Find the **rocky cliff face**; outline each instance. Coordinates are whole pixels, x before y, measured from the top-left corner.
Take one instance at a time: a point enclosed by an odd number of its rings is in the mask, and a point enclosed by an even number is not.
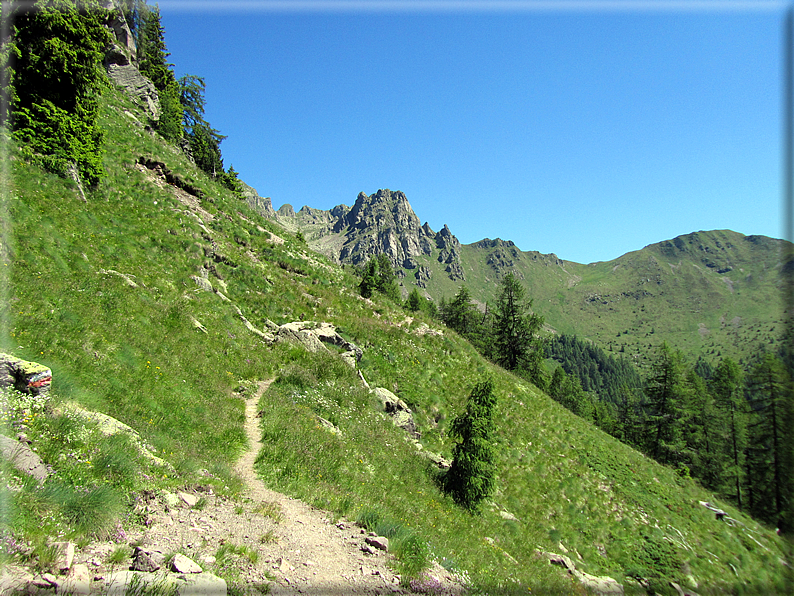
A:
[[[404,193],[386,189],[369,196],[360,192],[354,206],[336,222],[334,229],[345,232],[346,242],[339,256],[340,262],[363,263],[373,255],[388,254],[394,266],[411,268],[412,257],[432,254],[434,236],[429,235],[427,229],[421,226]]]
[[[422,258],[436,258],[452,280],[463,280],[464,275],[460,260],[461,244],[446,226],[436,234],[427,223],[421,224],[403,192],[382,189],[371,195],[360,193],[352,207],[343,204],[326,211],[304,207],[296,213],[290,205],[284,204],[273,217],[289,230],[300,230],[307,239],[311,247],[325,254],[337,262],[358,265],[365,263],[372,256],[387,254],[400,277],[405,276],[404,269],[422,271],[422,279],[429,278],[430,272],[418,262]],[[418,280],[417,285],[424,286]]]

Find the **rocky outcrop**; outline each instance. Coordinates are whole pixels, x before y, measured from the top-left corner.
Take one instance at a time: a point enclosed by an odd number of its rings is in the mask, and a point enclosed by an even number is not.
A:
[[[299,321],[281,325],[275,332],[274,341],[288,341],[302,345],[310,352],[328,351],[324,344],[334,345],[344,351],[339,355],[354,367],[363,355],[363,350],[351,342],[347,341],[338,333],[333,325],[325,322]]]
[[[5,353],[0,353],[0,389],[13,388],[23,393],[38,395],[48,392],[52,379],[52,371],[47,367],[38,363],[26,361]]]
[[[422,288],[427,288],[427,283],[430,279],[432,275],[432,271],[428,267],[424,266],[420,266],[415,273],[416,285]]]
[[[587,588],[588,592],[600,596],[623,596],[624,592],[623,586],[614,579],[608,576],[594,576],[576,569],[576,567],[572,560],[567,556],[538,550],[537,555],[548,560],[550,564],[557,565],[567,570],[569,574],[576,578],[581,584]]]
[[[382,254],[388,255],[394,266],[399,267],[409,258],[432,253],[434,236],[429,236],[426,228],[421,226],[404,193],[381,188],[376,194],[368,196],[361,192],[352,208],[346,211],[340,210],[343,214],[334,225],[334,231],[338,232],[345,231],[345,243],[338,257],[341,262],[359,264],[366,262],[370,257]]]
[[[264,217],[269,218],[275,217],[276,212],[273,208],[271,199],[268,197],[264,198],[260,196],[256,190],[256,189],[242,182],[242,192],[245,199],[251,208]]]
[[[415,439],[419,439],[421,435],[418,431],[411,410],[404,401],[399,398],[391,392],[384,388],[377,387],[371,391],[380,401],[384,411],[391,419],[394,424],[405,431]]]
[[[15,440],[9,437],[0,435],[0,455],[13,466],[20,471],[36,479],[39,483],[43,483],[49,475],[49,470],[40,457],[25,441]]]

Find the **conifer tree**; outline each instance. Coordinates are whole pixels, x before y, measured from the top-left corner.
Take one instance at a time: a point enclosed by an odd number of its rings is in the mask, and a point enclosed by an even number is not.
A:
[[[149,78],[153,83],[158,92],[161,113],[155,127],[164,138],[171,141],[177,141],[183,137],[183,117],[178,84],[172,69],[173,65],[167,62],[169,54],[166,49],[164,28],[162,26],[158,7],[150,7],[145,5],[142,7],[137,39],[137,55],[140,72]]]
[[[63,175],[73,163],[83,180],[93,186],[103,177],[102,156],[103,134],[98,124],[100,94],[106,84],[102,64],[105,49],[110,42],[110,35],[105,26],[107,12],[98,1],[40,0],[32,7],[22,4],[4,8],[13,23],[12,38],[4,55],[10,62],[3,65],[9,75],[11,112],[10,118],[14,136],[32,154],[42,155],[42,163],[48,169]],[[9,115],[2,114],[3,121]]]
[[[543,359],[545,354],[541,347],[541,340],[536,336],[543,323],[543,318],[531,311],[532,301],[525,298],[525,290],[513,273],[509,272],[503,278],[494,311],[494,349],[497,362],[508,370],[514,370],[520,367],[528,371],[533,381],[542,388],[546,385],[542,376]]]
[[[475,385],[469,397],[465,412],[453,421],[449,431],[450,436],[459,441],[453,451],[453,464],[444,478],[444,488],[459,505],[472,512],[478,509],[482,501],[490,495],[494,489],[496,456],[492,440],[494,411],[496,404],[492,381],[488,379]]]
[[[715,370],[712,379],[711,385],[716,405],[724,414],[723,450],[727,457],[728,462],[723,472],[723,481],[725,485],[725,492],[733,497],[740,510],[743,506],[742,487],[744,480],[745,452],[747,444],[747,414],[746,401],[742,392],[743,380],[743,374],[741,368],[729,358],[724,358]]]
[[[774,354],[766,353],[750,374],[748,381],[748,390],[754,419],[750,425],[750,442],[747,459],[747,482],[751,513],[788,531],[790,522],[785,518],[788,512],[791,498],[791,436],[792,410],[790,380],[781,362]]]
[[[680,352],[672,350],[665,342],[659,348],[657,357],[652,366],[651,376],[646,384],[645,393],[648,399],[646,426],[647,448],[652,457],[662,463],[678,463],[681,459],[681,453],[684,446],[681,425],[682,410],[684,403],[684,379],[683,360]]]
[[[421,299],[418,290],[415,286],[409,294],[406,304],[408,309],[413,312],[420,310],[422,304]]]

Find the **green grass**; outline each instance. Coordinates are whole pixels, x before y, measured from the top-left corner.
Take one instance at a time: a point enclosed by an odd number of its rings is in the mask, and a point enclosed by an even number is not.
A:
[[[391,536],[404,577],[419,577],[431,559],[468,576],[474,590],[508,594],[584,592],[570,577],[536,556],[536,549],[557,552],[562,542],[585,572],[624,579],[634,573],[658,583],[696,577],[700,594],[786,591],[780,558],[789,555],[783,539],[723,503],[718,504],[747,527],[720,524],[697,501],[715,501],[712,495],[573,416],[534,387],[484,361],[469,344],[447,329],[442,336],[415,334],[419,324],[439,325],[420,314],[408,326],[405,311],[378,295],[374,307],[356,297],[357,281],[201,174],[182,154],[132,124],[123,111],[137,112],[127,99],[111,93],[106,99],[102,120],[107,130],[107,179],[82,202],[72,184],[15,158],[7,209],[15,221],[7,258],[11,282],[0,316],[7,325],[0,335],[0,348],[53,368],[53,402],[70,401],[117,418],[137,431],[176,470],[167,472],[138,457],[123,437],[101,437],[85,423],[44,410],[32,420],[33,409],[15,406],[13,417],[27,417],[28,431],[56,478],[41,487],[4,466],[0,513],[13,538],[109,533],[132,506],[136,490],[210,483],[221,494],[235,494],[241,487],[231,468],[248,443],[243,427],[245,399],[259,380],[277,378],[260,401],[263,446],[255,466],[267,485]],[[385,416],[352,369],[333,354],[312,354],[289,344],[268,345],[245,327],[234,306],[256,327],[301,319],[331,322],[365,351],[359,367],[369,384],[392,390],[413,409],[424,449],[450,457],[453,445],[445,433],[477,381],[491,373],[497,397],[498,489],[479,517],[468,514],[439,490],[439,473]],[[161,188],[133,164],[142,155],[157,159],[205,193],[200,206],[215,217],[200,224],[168,187]],[[199,288],[191,278],[202,270],[231,303]],[[317,417],[331,421],[342,433],[328,432]],[[595,267],[592,279],[610,274]]]

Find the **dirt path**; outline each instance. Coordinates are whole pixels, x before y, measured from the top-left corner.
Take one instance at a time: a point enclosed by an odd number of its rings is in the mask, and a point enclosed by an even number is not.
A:
[[[331,514],[267,488],[255,473],[254,462],[261,448],[257,409],[258,400],[270,385],[271,381],[260,382],[257,393],[246,401],[246,430],[251,448],[239,459],[235,470],[247,486],[242,499],[235,500],[215,495],[208,485],[197,485],[180,493],[144,493],[135,509],[141,525],[136,524],[126,535],[121,529],[113,541],[91,543],[76,553],[74,563],[85,565],[90,576],[92,593],[101,592],[103,585],[113,581],[114,574],[129,569],[133,563],[128,557],[113,563],[111,554],[126,544],[131,555],[133,545],[147,551],[156,551],[167,558],[169,554],[182,553],[206,571],[223,577],[235,587],[235,593],[287,595],[302,594],[321,596],[408,593],[394,572],[394,556],[366,545],[367,533],[356,524],[343,519],[335,520]],[[444,594],[461,594],[462,586],[435,562],[430,572]]]
[[[270,594],[285,594],[304,593],[331,594],[335,593],[382,594],[399,592],[399,580],[389,568],[386,562],[393,557],[385,553],[376,555],[365,554],[361,549],[364,544],[364,532],[358,526],[344,521],[332,524],[328,513],[311,507],[302,502],[266,488],[254,471],[254,461],[261,447],[258,420],[256,416],[258,399],[270,385],[270,381],[261,382],[258,393],[246,402],[246,432],[252,446],[237,463],[236,470],[248,486],[246,496],[256,504],[265,504],[269,511],[275,503],[284,516],[274,529],[278,541],[267,549],[277,580],[271,586]]]

